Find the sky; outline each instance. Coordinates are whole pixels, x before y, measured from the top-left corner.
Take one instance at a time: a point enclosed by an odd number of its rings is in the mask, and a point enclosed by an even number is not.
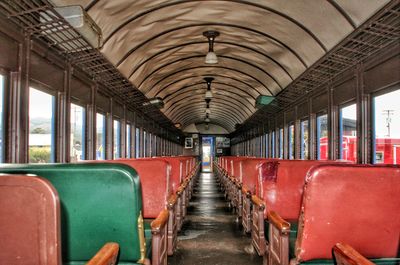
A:
[[[52,116],[52,108],[53,110],[52,103],[52,99],[55,98],[51,95],[40,91],[30,87],[29,113],[30,118],[49,118],[49,120]]]

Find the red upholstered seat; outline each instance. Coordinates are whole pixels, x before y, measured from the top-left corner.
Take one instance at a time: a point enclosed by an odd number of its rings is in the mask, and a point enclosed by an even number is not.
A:
[[[0,181],[0,264],[42,264],[47,265],[62,264],[61,257],[60,212],[60,206],[57,192],[51,184],[46,180],[39,177],[26,176],[22,175],[2,175]]]
[[[234,157],[229,160],[229,163],[228,168],[229,168],[228,172],[230,176],[236,178],[234,179],[240,180],[241,170],[241,161],[249,159],[254,159],[252,158],[244,157],[240,156],[242,157]]]
[[[183,180],[183,165],[186,161],[184,159],[177,157],[158,157],[154,159],[158,159],[166,161],[171,165],[171,172],[170,179],[173,193],[177,193],[176,192],[180,186]]]
[[[253,194],[255,194],[256,190],[257,181],[259,173],[259,166],[262,162],[266,162],[270,160],[269,159],[257,158],[248,158],[250,159],[243,160],[239,163],[241,163],[241,172],[239,176],[241,184],[244,189],[249,191]]]
[[[313,169],[308,175],[302,203],[302,211],[299,222],[299,229],[296,244],[296,261],[307,261],[315,259],[331,259],[331,249],[338,242],[349,244],[367,258],[392,258],[398,255],[400,235],[400,167],[394,166],[379,167],[363,165],[322,165]]]
[[[267,219],[267,211],[276,211],[283,219],[290,220],[297,219],[300,212],[301,200],[303,193],[303,189],[307,172],[314,166],[327,163],[327,161],[307,160],[278,160],[263,163],[260,169],[262,173],[260,177],[257,179],[256,188],[256,195],[261,198],[262,198],[266,206],[266,209],[264,213],[264,218]]]
[[[101,162],[113,162],[122,163],[131,166],[138,172],[141,182],[143,201],[143,217],[152,219],[157,217],[162,210],[166,208],[166,204],[169,196],[173,191],[172,182],[170,181],[171,171],[171,166],[167,161],[159,159],[150,159],[144,158],[142,159],[123,159],[103,161]]]
[[[308,171],[314,166],[334,162],[313,160],[275,160],[273,161],[267,161],[258,165],[258,176],[255,191],[256,195],[252,197],[253,208],[252,221],[252,241],[259,255],[263,255],[268,248],[268,241],[264,235],[270,231],[265,231],[265,220],[268,219],[268,213],[272,211],[278,214],[284,220],[291,221],[295,228],[299,214],[305,179]],[[288,247],[286,242],[284,247]]]

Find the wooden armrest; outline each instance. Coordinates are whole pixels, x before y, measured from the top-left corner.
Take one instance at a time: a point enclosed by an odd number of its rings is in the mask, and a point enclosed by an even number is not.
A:
[[[242,185],[240,181],[238,180],[240,179],[235,178],[234,183],[237,188],[241,189]]]
[[[113,242],[109,242],[104,245],[96,254],[91,260],[86,263],[86,265],[114,265],[116,261],[119,251],[119,246],[118,244]]]
[[[182,183],[178,188],[176,192],[178,194],[176,195],[181,195],[183,192],[185,188]]]
[[[253,204],[255,204],[260,210],[264,210],[265,208],[265,204],[262,200],[262,199],[255,195],[254,194],[251,198]]]
[[[167,209],[162,210],[156,219],[151,222],[151,226],[152,234],[156,234],[160,233],[161,229],[167,224],[169,214]]]
[[[373,265],[374,263],[370,261],[362,255],[349,245],[344,243],[337,243],[333,248],[333,254],[335,261],[336,259],[336,264],[361,265]]]
[[[171,194],[168,199],[167,204],[167,205],[169,209],[173,208],[177,201],[177,195],[175,194]]]
[[[247,198],[251,198],[251,192],[244,187],[242,185],[242,192]]]
[[[280,230],[280,232],[285,234],[290,232],[290,223],[286,221],[277,213],[273,211],[268,211],[267,216],[268,219],[270,223]]]

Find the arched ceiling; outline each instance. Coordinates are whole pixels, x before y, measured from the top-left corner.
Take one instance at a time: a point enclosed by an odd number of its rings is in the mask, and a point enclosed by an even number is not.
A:
[[[204,99],[206,84],[203,79],[207,75],[215,78],[211,87],[214,96],[210,104],[211,113],[210,118],[212,123],[219,124],[229,131],[233,131],[236,123],[242,123],[255,112],[255,98],[260,95],[277,95],[295,79],[361,24],[388,2],[388,0],[329,0],[312,1],[308,0],[284,1],[280,0],[258,1],[243,0],[229,1],[207,1],[123,0],[52,0],[59,5],[81,4],[101,28],[105,42],[101,52],[141,91],[149,98],[162,97],[166,106],[161,111],[175,123],[181,123],[183,127],[204,121],[206,105]],[[221,34],[216,39],[214,48],[220,62],[215,65],[208,65],[203,62],[208,49],[207,39],[201,34],[207,30],[217,30]]]

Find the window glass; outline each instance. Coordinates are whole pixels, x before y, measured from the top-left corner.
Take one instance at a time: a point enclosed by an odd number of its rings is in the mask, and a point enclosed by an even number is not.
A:
[[[121,157],[121,124],[119,120],[114,120],[113,123],[113,138],[114,136],[113,143],[113,159],[117,159]]]
[[[294,159],[294,126],[293,124],[289,126],[288,131],[288,143],[289,159]]]
[[[283,152],[284,148],[283,141],[284,133],[283,128],[280,128],[279,131],[278,143],[279,151],[279,158],[283,159]]]
[[[149,133],[149,143],[148,147],[149,151],[148,154],[150,158],[152,155],[152,150],[153,152],[152,148],[153,149],[152,145],[153,143],[152,139],[152,135],[153,134]]]
[[[4,119],[4,93],[5,81],[5,77],[2,75],[0,75],[0,163],[4,162],[4,154],[5,150],[4,149],[5,143],[4,140],[5,142],[4,134],[5,136]]]
[[[54,117],[55,97],[49,94],[33,88],[30,88],[29,103],[29,163],[45,163],[54,162]]]
[[[147,134],[145,130],[143,130],[143,157],[147,157]]]
[[[106,124],[105,115],[98,113],[96,115],[96,158],[97,160],[101,160],[105,159],[105,154],[106,128]]]
[[[139,158],[140,156],[140,128],[136,128],[135,131],[135,152],[136,158]]]
[[[85,109],[79,105],[71,104],[70,109],[70,162],[77,162],[85,159]]]
[[[321,115],[317,117],[317,159],[320,160],[327,160],[328,158],[328,136],[327,119],[327,115],[325,114],[326,115]]]
[[[380,96],[375,97],[373,101],[374,107],[374,151],[375,155],[373,157],[374,163],[381,164],[400,164],[400,89]]]
[[[153,155],[156,156],[157,156],[158,146],[157,147],[158,141],[157,137],[158,136],[154,135],[153,140],[154,144],[153,142],[154,151],[153,149]]]
[[[128,124],[126,126],[126,158],[131,158],[131,126],[132,125]]]
[[[269,133],[265,134],[265,157],[268,158],[269,156],[269,140],[268,142],[269,138],[269,134],[267,134]]]
[[[263,146],[265,143],[264,138],[265,137],[261,135],[261,136],[258,137],[259,151],[258,157],[259,155],[259,157],[263,157],[265,153],[263,155]]]
[[[308,120],[303,120],[300,125],[301,139],[301,146],[300,144],[301,152],[301,159],[309,159],[309,145],[308,147],[309,139],[309,124]]]
[[[272,131],[271,134],[271,153],[270,157],[273,158],[275,158],[275,142],[276,144],[275,139],[275,131]]]
[[[339,141],[342,145],[339,145],[340,151],[340,159],[342,159],[357,162],[357,127],[356,129],[357,120],[356,103],[351,105],[340,109],[340,131],[339,135],[340,139]]]

